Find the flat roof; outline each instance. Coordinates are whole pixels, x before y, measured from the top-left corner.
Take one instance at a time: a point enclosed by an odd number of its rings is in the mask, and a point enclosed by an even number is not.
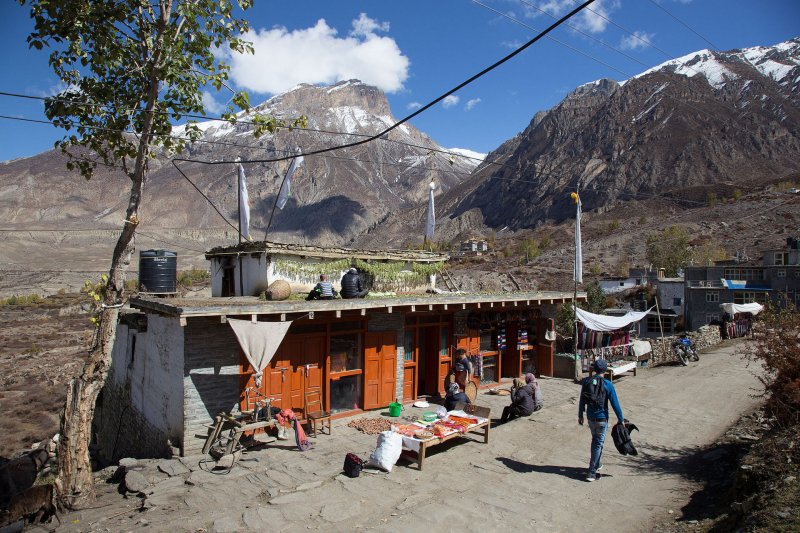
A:
[[[386,310],[390,312],[394,309],[403,308],[413,308],[412,311],[439,311],[451,309],[511,310],[515,307],[524,306],[562,303],[572,300],[573,292],[545,291],[486,294],[428,294],[411,296],[356,299],[264,301],[254,297],[163,298],[147,297],[132,297],[129,304],[133,308],[170,316],[189,317],[235,315],[276,315],[317,312],[326,312],[362,310]],[[586,292],[580,292],[576,295],[579,301],[586,301]]]
[[[300,244],[279,243],[267,241],[258,241],[254,242],[245,242],[233,245],[215,247],[205,253],[206,259],[218,256],[235,255],[246,253],[267,253],[337,259],[352,258],[364,260],[381,260],[431,262],[445,261],[450,258],[449,254],[418,250],[380,250],[358,249]]]

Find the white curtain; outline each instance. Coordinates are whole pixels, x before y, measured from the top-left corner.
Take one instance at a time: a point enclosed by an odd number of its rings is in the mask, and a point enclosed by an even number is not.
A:
[[[256,371],[254,378],[256,387],[260,387],[263,370],[270,362],[284,338],[292,322],[288,321],[280,322],[259,322],[253,323],[248,320],[227,319],[232,328],[247,359]]]

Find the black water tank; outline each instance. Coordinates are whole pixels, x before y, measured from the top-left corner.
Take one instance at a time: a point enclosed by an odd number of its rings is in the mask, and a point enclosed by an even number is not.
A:
[[[140,251],[139,266],[139,288],[141,292],[156,293],[172,293],[176,292],[176,280],[177,252],[162,250],[146,250]]]

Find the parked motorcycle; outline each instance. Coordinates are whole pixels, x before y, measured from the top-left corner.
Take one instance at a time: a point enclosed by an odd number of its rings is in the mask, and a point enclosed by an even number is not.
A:
[[[671,344],[676,355],[683,366],[687,366],[690,360],[699,361],[699,355],[694,346],[694,344],[688,336],[683,335]]]

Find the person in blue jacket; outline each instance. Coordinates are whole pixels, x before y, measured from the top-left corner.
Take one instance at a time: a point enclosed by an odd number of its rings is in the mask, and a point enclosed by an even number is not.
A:
[[[589,468],[586,481],[591,482],[596,480],[599,475],[598,472],[602,467],[601,459],[606,432],[608,427],[609,417],[608,403],[609,403],[621,424],[624,418],[615,389],[611,381],[605,379],[604,374],[607,370],[607,362],[603,359],[596,359],[593,364],[595,374],[583,380],[579,404],[578,423],[583,426],[585,409],[588,420],[588,426],[592,435]],[[598,394],[590,394],[601,384],[605,391],[600,390]]]

